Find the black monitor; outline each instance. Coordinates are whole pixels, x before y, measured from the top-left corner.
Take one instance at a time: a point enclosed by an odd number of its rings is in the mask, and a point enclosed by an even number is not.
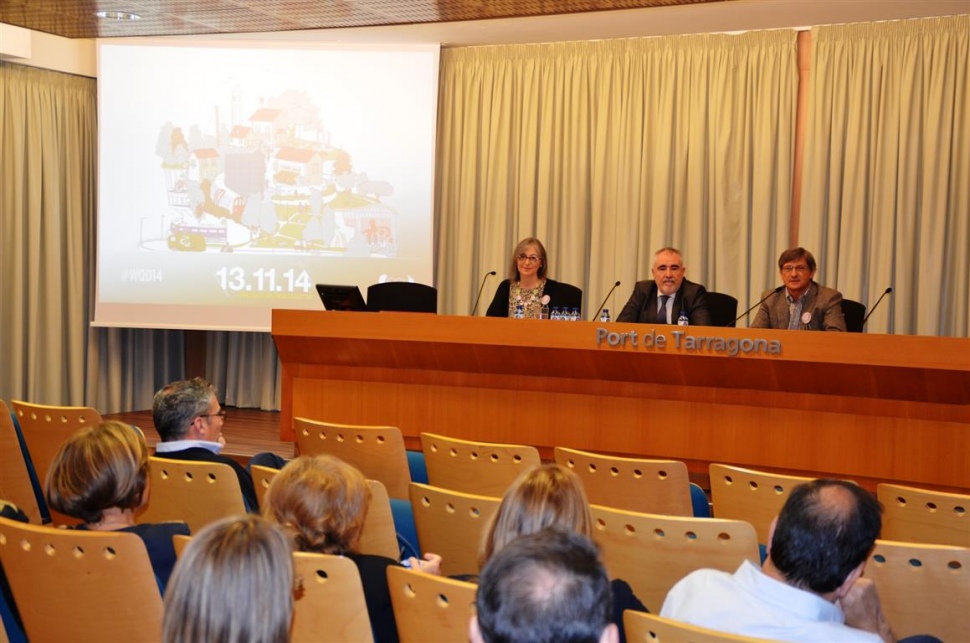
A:
[[[367,307],[358,286],[354,285],[344,285],[316,284],[316,289],[326,310],[331,311],[367,311]]]

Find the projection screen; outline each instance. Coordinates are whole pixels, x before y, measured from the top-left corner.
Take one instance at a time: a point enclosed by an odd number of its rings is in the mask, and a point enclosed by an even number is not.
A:
[[[368,285],[390,280],[432,283],[433,194],[439,47],[434,45],[383,47],[282,47],[278,44],[99,42],[99,152],[98,281],[94,325],[108,326],[267,331],[272,308],[322,309],[315,283]]]

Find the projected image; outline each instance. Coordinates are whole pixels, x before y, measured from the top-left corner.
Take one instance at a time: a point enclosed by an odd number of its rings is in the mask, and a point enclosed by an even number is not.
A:
[[[437,46],[296,47],[262,43],[165,44],[154,42],[99,43],[99,138],[98,293],[94,323],[101,325],[268,330],[272,308],[322,309],[314,284],[369,285],[390,280],[432,283],[433,199],[438,70]]]
[[[232,121],[207,135],[196,122],[186,127],[167,122],[161,128],[156,146],[170,210],[160,228],[168,232],[164,240],[150,236],[139,238],[139,247],[148,250],[166,249],[178,252],[279,252],[325,254],[336,256],[397,256],[397,213],[380,199],[394,194],[391,182],[370,179],[367,172],[355,172],[350,151],[331,145],[329,132],[320,121],[318,108],[301,92],[290,90],[268,101],[266,107],[247,107],[239,88],[233,93],[231,115],[248,114],[241,122]],[[142,227],[142,235],[156,227]]]

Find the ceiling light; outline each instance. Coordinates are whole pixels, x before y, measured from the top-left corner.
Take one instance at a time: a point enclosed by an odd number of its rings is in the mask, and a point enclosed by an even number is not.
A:
[[[103,20],[130,21],[136,21],[142,18],[137,14],[127,12],[111,11],[98,11],[94,13],[96,17]]]

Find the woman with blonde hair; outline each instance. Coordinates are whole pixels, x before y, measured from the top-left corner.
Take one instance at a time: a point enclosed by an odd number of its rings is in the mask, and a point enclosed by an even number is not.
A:
[[[371,500],[371,492],[363,473],[333,455],[300,456],[286,465],[274,478],[265,496],[263,512],[267,518],[283,527],[289,534],[297,550],[302,551],[345,556],[355,563],[360,574],[375,642],[398,641],[386,574],[387,567],[400,564],[395,560],[381,556],[360,554],[359,542]],[[441,557],[434,554],[425,554],[425,561],[411,557],[408,562],[410,568],[437,574],[440,568]]]
[[[225,519],[206,526],[187,546],[176,568],[164,601],[163,643],[286,643],[290,637],[293,607],[294,573],[291,544],[287,536],[279,527],[257,515],[249,514]]]
[[[494,554],[519,537],[536,533],[548,528],[578,533],[593,541],[593,521],[581,480],[571,471],[555,463],[537,466],[521,474],[505,493],[499,506],[486,527],[479,553],[479,563],[481,569]],[[618,627],[621,641],[626,641],[623,626],[623,611],[629,609],[647,612],[647,608],[635,595],[627,582],[613,578],[611,585],[613,604],[613,621]]]
[[[508,278],[500,283],[486,313],[489,317],[513,317],[521,305],[523,318],[539,318],[542,308],[577,307],[581,306],[582,292],[574,286],[552,280],[547,277],[548,261],[546,250],[540,240],[534,237],[527,237],[519,242],[514,248],[509,267]]]
[[[155,574],[163,593],[176,561],[172,538],[175,534],[189,535],[189,527],[180,521],[152,524],[135,524],[135,515],[147,504],[149,496],[149,452],[140,430],[121,422],[107,421],[96,426],[81,429],[73,434],[58,450],[49,469],[46,482],[46,500],[49,507],[63,514],[83,521],[76,529],[98,531],[120,531],[138,534],[144,542]]]

